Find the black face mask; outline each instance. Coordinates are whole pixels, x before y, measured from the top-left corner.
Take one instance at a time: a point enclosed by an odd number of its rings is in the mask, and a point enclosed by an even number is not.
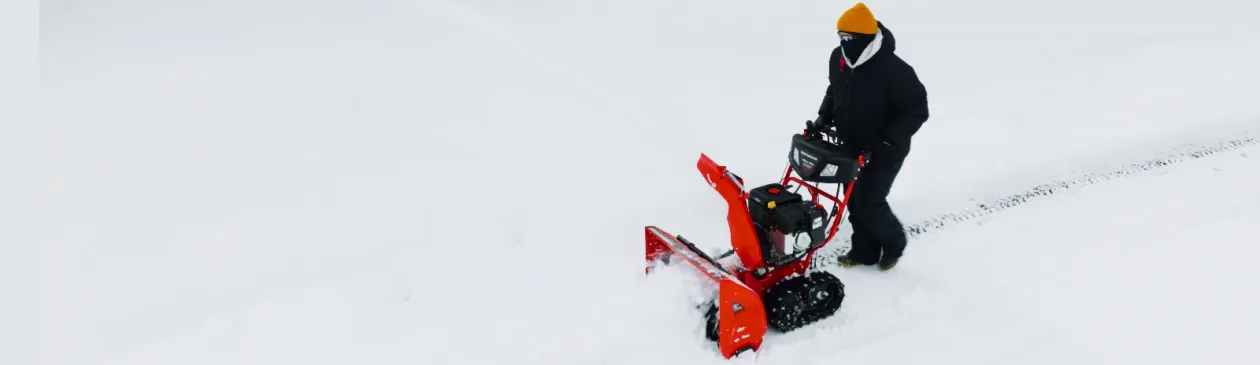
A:
[[[841,36],[841,46],[843,49],[844,53],[851,62],[857,62],[858,59],[865,50],[875,39],[875,35],[859,34],[853,34],[849,36]]]

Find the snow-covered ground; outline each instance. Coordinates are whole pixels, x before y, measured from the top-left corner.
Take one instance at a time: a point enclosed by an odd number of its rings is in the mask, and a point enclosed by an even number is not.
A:
[[[39,244],[39,355],[43,364],[464,364],[725,363],[700,338],[699,315],[686,308],[697,292],[681,271],[642,278],[642,226],[655,223],[714,248],[726,239],[722,203],[694,170],[695,158],[703,151],[751,181],[769,181],[782,172],[787,137],[812,117],[823,92],[835,18],[852,4],[827,1],[504,1],[392,0],[54,1],[40,2],[42,122],[14,125],[10,148],[31,153],[17,160],[19,197],[9,204],[16,241]],[[757,363],[1064,363],[1164,363],[1182,359],[1253,364],[1258,358],[1244,346],[1257,336],[1253,295],[1241,288],[1260,273],[1245,262],[1255,250],[1257,151],[1251,146],[1059,194],[920,236],[894,273],[838,272],[851,293],[841,314],[815,327],[770,339]],[[898,53],[914,66],[929,89],[933,117],[922,129],[890,199],[906,222],[918,222],[1050,181],[1148,158],[1186,143],[1209,143],[1260,132],[1257,6],[1223,0],[1137,5],[1129,1],[990,2],[867,1],[896,36]]]

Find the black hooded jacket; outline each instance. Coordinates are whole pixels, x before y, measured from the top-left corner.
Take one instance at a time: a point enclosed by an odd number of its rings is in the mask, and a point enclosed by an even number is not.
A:
[[[878,23],[882,38],[878,51],[862,62],[858,55],[848,55],[849,60],[845,62],[841,46],[837,46],[832,52],[829,64],[829,84],[818,114],[833,127],[841,140],[857,149],[887,150],[883,146],[885,142],[892,146],[892,152],[908,153],[911,138],[929,117],[926,91],[913,68],[894,53],[896,45],[893,35],[883,24]],[[855,68],[851,62],[861,62]]]

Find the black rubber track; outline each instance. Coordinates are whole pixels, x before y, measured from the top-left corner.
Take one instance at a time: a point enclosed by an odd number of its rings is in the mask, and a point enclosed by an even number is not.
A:
[[[718,317],[719,309],[716,304],[710,304],[705,314],[705,322],[706,338],[712,341],[719,341],[719,334]]]
[[[767,313],[767,320],[769,327],[782,332],[788,332],[831,316],[839,310],[845,296],[843,283],[830,272],[818,271],[784,280],[768,290],[763,300]]]

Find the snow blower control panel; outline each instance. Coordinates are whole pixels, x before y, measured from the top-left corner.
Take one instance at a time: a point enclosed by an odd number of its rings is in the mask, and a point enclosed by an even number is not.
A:
[[[825,237],[826,211],[810,201],[804,200],[800,194],[789,191],[779,183],[773,183],[753,189],[749,192],[748,205],[761,247],[764,260],[768,265],[779,266],[801,259],[806,252],[814,247],[822,245]]]
[[[803,181],[815,183],[826,183],[843,184],[853,180],[858,173],[859,165],[855,157],[851,159],[841,147],[814,136],[805,136],[797,134],[793,136],[791,150],[788,157],[792,170],[800,175]]]

